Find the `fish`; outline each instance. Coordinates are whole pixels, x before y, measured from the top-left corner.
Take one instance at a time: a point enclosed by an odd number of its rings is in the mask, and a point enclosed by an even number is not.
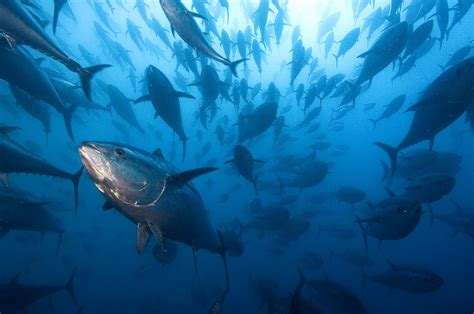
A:
[[[132,100],[125,96],[121,90],[115,86],[108,83],[105,87],[107,95],[110,101],[108,107],[113,108],[118,115],[129,124],[135,128],[141,133],[144,134],[144,130],[138,121],[132,106],[130,105]]]
[[[443,198],[449,194],[453,189],[456,183],[455,177],[447,175],[434,174],[421,177],[414,180],[404,187],[404,193],[402,193],[402,197],[409,199],[420,201],[422,203],[427,203],[429,204],[437,201]]]
[[[431,35],[434,23],[432,19],[418,26],[416,29],[409,33],[404,54],[401,59],[405,59],[408,57],[427,40]]]
[[[13,86],[10,86],[12,93],[16,100],[16,103],[19,105],[28,113],[42,124],[44,132],[46,133],[46,140],[51,130],[51,118],[49,108],[46,104],[33,98],[27,93],[20,89]]]
[[[454,205],[454,211],[447,213],[431,213],[432,216],[431,225],[437,220],[447,225],[448,225],[454,229],[454,235],[460,232],[464,233],[474,239],[474,217],[472,214],[472,209],[468,208],[463,208],[460,204],[455,201],[451,200]]]
[[[146,72],[146,76],[148,92],[149,93],[135,100],[135,104],[145,101],[151,101],[155,110],[155,117],[160,116],[172,129],[179,137],[183,143],[183,147],[182,160],[184,160],[186,153],[186,146],[187,138],[184,131],[182,121],[180,103],[179,98],[184,98],[195,99],[195,97],[187,93],[176,91],[169,80],[162,71],[152,65],[148,65]]]
[[[312,312],[327,313],[352,314],[364,314],[368,312],[364,305],[354,293],[344,286],[336,282],[331,280],[326,275],[324,279],[316,280],[307,280],[307,287],[309,287],[308,295],[307,297],[311,299],[311,304],[316,304],[316,308]]]
[[[380,202],[372,207],[374,213],[371,217],[363,219],[355,218],[361,229],[364,239],[365,251],[368,252],[368,245],[367,236],[369,235],[374,237],[379,240],[379,246],[382,240],[399,240],[404,238],[413,232],[420,222],[422,212],[421,211],[421,205],[420,201],[407,198],[401,196],[397,196],[389,190],[390,197]]]
[[[259,178],[253,174],[254,167],[254,163],[257,162],[263,163],[263,161],[255,159],[253,157],[249,150],[245,147],[241,145],[236,145],[233,150],[233,159],[225,162],[225,164],[233,163],[236,167],[239,174],[247,180],[253,184],[255,192],[258,198],[257,180]]]
[[[5,236],[10,230],[29,231],[39,232],[42,240],[45,233],[50,232],[58,234],[57,252],[59,252],[62,236],[65,231],[59,220],[51,214],[45,206],[49,204],[48,202],[41,202],[33,200],[27,197],[18,196],[25,192],[17,189],[6,192],[0,192],[0,198],[1,202],[0,209],[0,237]]]
[[[137,227],[137,241],[136,245],[138,254],[142,254],[152,236],[156,239],[162,250],[166,250],[166,239],[182,243],[193,248],[193,255],[196,259],[196,250],[200,249],[219,254],[223,261],[226,272],[226,282],[228,283],[227,263],[225,256],[226,249],[223,245],[223,238],[221,232],[212,226],[201,196],[197,190],[190,182],[194,178],[217,170],[217,168],[207,167],[184,171],[180,171],[172,164],[164,159],[160,149],[150,153],[135,147],[108,142],[84,142],[78,150],[83,164],[93,183],[106,199],[105,209],[114,208]],[[197,263],[195,259],[195,269],[197,272]]]
[[[336,67],[338,67],[338,61],[339,57],[343,56],[355,45],[359,38],[360,32],[360,28],[358,27],[348,32],[345,36],[340,42],[339,50],[337,54],[332,54],[335,58],[336,62]]]
[[[25,311],[31,305],[37,301],[62,290],[66,290],[75,302],[77,303],[75,295],[74,284],[76,272],[76,267],[71,274],[67,282],[63,285],[54,286],[50,285],[28,285],[19,283],[21,273],[19,273],[12,278],[7,284],[0,285],[0,304],[2,307],[2,311],[8,313],[12,313]]]
[[[361,202],[366,198],[366,193],[358,188],[349,186],[343,186],[341,185],[338,190],[334,193],[334,197],[338,200],[342,202],[348,203],[354,206],[354,204]]]
[[[74,136],[72,128],[72,118],[76,106],[66,107],[46,73],[40,67],[30,54],[20,47],[16,47],[13,51],[4,38],[0,38],[0,78],[7,81],[12,86],[18,87],[36,99],[41,100],[52,106],[58,113],[62,114],[69,138],[74,141]]]
[[[435,79],[425,90],[418,101],[406,111],[414,111],[414,116],[409,130],[399,145],[394,148],[386,144],[379,142],[374,143],[387,153],[391,162],[391,175],[393,176],[397,168],[398,152],[403,149],[411,146],[425,140],[430,141],[430,149],[432,149],[436,135],[446,128],[465,112],[474,99],[474,91],[472,87],[474,84],[474,57],[472,57],[448,69]],[[450,85],[445,83],[450,81]]]
[[[97,65],[85,68],[65,54],[62,50],[53,43],[25,9],[15,0],[6,0],[1,2],[0,7],[0,15],[5,17],[0,20],[0,32],[3,33],[10,46],[14,49],[16,43],[27,45],[58,61],[68,68],[71,72],[76,72],[80,77],[82,87],[87,98],[91,100],[90,83],[95,74],[110,66],[105,64],[101,65]]]
[[[396,265],[387,260],[390,269],[383,273],[366,277],[369,280],[384,285],[391,289],[396,289],[415,294],[431,293],[437,291],[442,287],[444,282],[442,278],[434,272],[424,268],[406,265]]]
[[[266,102],[253,110],[251,113],[245,114],[240,113],[238,120],[238,127],[239,131],[238,142],[241,143],[245,141],[253,138],[261,134],[267,130],[274,122],[276,118],[276,114],[278,106],[276,102]]]
[[[237,77],[236,69],[237,65],[247,60],[246,58],[231,62],[229,59],[222,56],[214,50],[205,38],[195,20],[196,17],[203,18],[203,16],[188,10],[179,0],[160,0],[160,4],[171,26],[172,33],[176,32],[186,43],[198,51],[215,60],[222,63],[230,68],[231,72]]]
[[[386,107],[383,113],[376,119],[368,119],[374,124],[374,128],[375,128],[377,123],[382,120],[384,119],[388,119],[389,118],[399,111],[405,102],[406,98],[405,94],[393,98]]]
[[[78,195],[79,181],[83,171],[83,166],[75,173],[70,173],[62,170],[49,163],[49,162],[29,152],[24,148],[8,139],[0,139],[0,174],[5,175],[11,173],[27,173],[55,177],[69,180],[73,184],[74,190],[74,208],[77,213],[78,199]]]
[[[364,82],[369,81],[369,86],[374,77],[400,55],[406,45],[408,30],[408,24],[405,22],[401,22],[390,27],[384,31],[368,51],[358,56],[360,58],[365,58],[359,75],[355,83],[356,86],[360,86]]]

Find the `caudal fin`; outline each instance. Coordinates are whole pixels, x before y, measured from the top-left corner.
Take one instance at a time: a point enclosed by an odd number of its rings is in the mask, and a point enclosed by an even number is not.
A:
[[[54,35],[56,31],[59,14],[63,6],[66,4],[67,0],[54,0],[54,6],[53,25],[53,33]]]
[[[81,68],[78,73],[80,77],[82,87],[85,94],[88,99],[91,100],[90,83],[94,76],[99,72],[106,68],[110,67],[112,66],[107,64],[104,64],[100,65],[96,65],[91,67],[85,68]]]
[[[84,167],[81,167],[75,174],[71,175],[70,179],[73,185],[74,189],[74,202],[75,212],[77,215],[78,199],[78,195],[79,183]]]
[[[66,129],[69,137],[73,142],[75,141],[73,132],[72,127],[72,119],[74,111],[77,109],[77,105],[72,105],[66,109],[63,113],[63,116],[65,124]]]
[[[336,68],[338,68],[338,56],[335,54],[331,54],[334,56],[336,64]]]
[[[77,304],[77,300],[75,294],[74,284],[75,276],[77,272],[77,267],[75,267],[72,272],[65,286],[65,288],[68,292],[76,304]]]
[[[388,155],[390,159],[391,163],[391,175],[392,177],[397,168],[397,160],[398,150],[386,144],[379,142],[375,142],[374,144],[378,146],[385,151]]]
[[[365,253],[368,253],[368,243],[367,234],[365,229],[363,225],[362,226],[362,221],[358,218],[356,216],[356,221],[359,225],[361,229],[363,236],[364,243],[365,249]]]
[[[377,120],[371,119],[368,120],[371,121],[373,124],[374,130],[376,128]]]
[[[185,159],[186,154],[186,150],[187,138],[183,138],[185,139],[182,139],[182,161],[186,160]]]
[[[250,59],[246,58],[244,58],[236,61],[230,62],[229,67],[231,71],[234,76],[238,77],[236,70],[237,65]]]

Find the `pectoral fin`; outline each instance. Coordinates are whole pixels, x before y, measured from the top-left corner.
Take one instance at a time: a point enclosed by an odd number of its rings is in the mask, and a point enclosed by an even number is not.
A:
[[[173,94],[175,96],[179,98],[186,98],[195,99],[195,97],[194,96],[187,93],[178,91],[174,91]]]
[[[105,211],[115,208],[112,204],[106,201],[103,205],[102,207],[103,211]]]
[[[158,226],[152,223],[147,223],[147,224],[153,235],[156,240],[160,246],[163,252],[167,252],[167,250],[165,244],[165,239],[162,232],[161,231]]]
[[[137,250],[138,254],[142,254],[144,250],[150,239],[151,233],[151,232],[147,224],[143,223],[138,223],[137,226]]]
[[[202,19],[206,21],[208,21],[208,19],[202,15],[191,11],[187,11],[187,13],[193,17]]]
[[[151,101],[151,98],[149,94],[142,96],[135,100],[134,99],[134,104],[136,104],[140,102]]]
[[[155,155],[157,157],[164,159],[164,157],[161,149],[160,148],[156,149],[153,153],[153,155]]]

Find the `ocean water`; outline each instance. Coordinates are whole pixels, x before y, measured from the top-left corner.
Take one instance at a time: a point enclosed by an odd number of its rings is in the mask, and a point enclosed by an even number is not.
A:
[[[78,149],[85,142],[109,142],[134,147],[151,153],[160,148],[164,160],[182,171],[206,166],[219,169],[191,180],[195,190],[203,199],[200,215],[209,218],[213,230],[236,230],[244,252],[226,255],[231,285],[222,304],[222,313],[360,313],[359,309],[328,283],[338,283],[362,305],[366,313],[474,313],[474,158],[472,125],[473,99],[472,60],[429,94],[428,104],[419,102],[430,85],[450,68],[445,66],[454,54],[474,41],[474,12],[471,0],[455,1],[406,0],[392,15],[389,6],[398,1],[333,0],[229,1],[229,19],[221,1],[182,1],[185,7],[206,17],[195,19],[205,39],[218,54],[225,57],[222,30],[230,36],[230,61],[249,58],[236,66],[236,77],[223,62],[214,61],[183,41],[178,28],[174,34],[159,1],[144,0],[70,1],[61,10],[55,35],[49,22],[41,32],[81,65],[111,64],[91,80],[92,100],[100,110],[80,108],[87,105],[77,74],[25,43],[20,53],[29,54],[47,79],[71,83],[59,96],[67,107],[74,105],[65,95],[82,95],[72,119],[73,141],[66,130],[62,115],[48,103],[29,100],[30,113],[12,93],[11,70],[0,60],[7,74],[0,69],[0,125],[22,128],[1,136],[1,140],[21,147],[24,153],[38,156],[58,168],[74,174],[83,164]],[[195,268],[191,246],[178,240],[176,257],[161,263],[153,255],[161,250],[153,236],[141,255],[137,253],[137,225],[123,215],[118,203],[103,211],[104,196],[94,184],[90,169],[85,170],[80,180],[76,213],[72,184],[67,180],[3,169],[0,164],[0,172],[8,172],[8,186],[1,193],[12,193],[47,210],[64,230],[58,251],[58,234],[16,229],[5,213],[6,207],[21,214],[25,206],[14,207],[3,198],[0,208],[0,275],[0,313],[9,313],[6,300],[15,297],[30,313],[207,313],[226,288],[226,277],[220,254],[198,249]],[[388,155],[373,142],[382,142],[397,147],[415,122],[412,105],[427,106],[434,103],[466,108],[436,135],[432,153],[427,138],[400,149],[397,168],[391,173]],[[147,69],[151,65],[160,70],[176,89],[196,98],[179,97],[183,129],[187,140],[184,160],[182,141],[147,100],[134,105],[134,100],[149,93]],[[420,221],[400,239],[378,241],[366,227],[382,228],[389,219],[377,204],[390,196],[387,191],[412,202],[389,209],[399,216],[417,204]],[[258,135],[240,142],[246,124],[263,125],[266,118],[255,114],[255,107],[276,102],[277,112]],[[64,284],[74,269],[74,300],[65,289],[42,298],[17,288],[21,285],[41,287]],[[253,155],[251,182],[242,176],[232,162],[235,145],[243,145]],[[18,4],[35,21],[52,21],[54,1],[29,1],[38,7]],[[468,11],[443,39],[439,19],[444,2],[450,7],[448,28],[464,5]],[[369,83],[357,81],[364,63],[378,55],[377,64],[389,60]],[[344,56],[335,61],[343,37],[357,27],[361,27],[360,35]],[[439,193],[439,181],[427,183],[427,177],[443,174],[456,181],[433,202],[424,200]],[[396,56],[388,56],[399,37],[382,40],[397,25],[396,15],[406,27]],[[369,120],[378,118],[393,99],[403,94],[407,98],[393,115],[374,124]],[[431,114],[442,120],[447,114],[437,107],[419,115],[420,134],[434,125],[424,124]],[[346,186],[364,194],[352,204],[340,200]],[[196,63],[198,76],[179,62],[185,48],[193,57],[186,62]],[[247,29],[246,56],[240,55],[237,37]],[[376,276],[388,270],[398,277],[385,284],[376,282]],[[403,76],[393,79],[399,69],[412,60],[416,59],[412,68]],[[320,88],[314,101],[303,111],[310,88]],[[422,291],[436,275],[443,282],[431,291]],[[211,66],[219,80],[201,74],[204,66]],[[279,45],[274,31],[282,19],[284,24]],[[299,267],[307,280],[298,294]],[[135,172],[130,170],[118,184],[132,182]],[[305,91],[298,106],[295,92],[301,83]],[[276,118],[284,119],[280,135],[275,136]],[[416,29],[432,20],[432,28],[424,34]],[[172,47],[163,41],[153,20],[159,24]],[[300,62],[302,67],[291,86],[292,70]],[[50,119],[50,133],[40,119],[42,113]],[[320,113],[307,123],[302,121],[320,107]],[[268,90],[271,83],[279,90],[276,99]],[[261,73],[255,58],[257,47],[261,55]],[[465,92],[464,98],[449,94],[449,90]],[[304,50],[303,57],[297,56],[299,38]],[[252,87],[261,83],[260,91],[252,98]],[[258,28],[257,19],[263,19],[265,35]],[[297,184],[314,179],[319,182],[302,187]],[[418,56],[430,40],[435,41],[431,48]],[[457,64],[473,56],[472,49],[467,52]],[[404,221],[394,221],[393,229],[403,228]],[[339,257],[344,253],[354,253],[358,258]],[[20,272],[19,283],[7,284]],[[152,170],[146,167],[144,174],[154,179]],[[344,94],[332,98],[340,85]],[[143,39],[132,40],[134,29]],[[403,58],[411,45],[417,49]],[[221,144],[216,127],[223,129]],[[194,221],[193,213],[181,218]],[[341,103],[344,96],[351,98],[345,105]],[[2,160],[11,158],[4,149]],[[363,258],[369,265],[356,265]],[[218,92],[228,90],[228,99]],[[40,219],[29,215],[25,221]],[[174,228],[185,226],[179,220]],[[449,153],[452,159],[440,160]],[[137,123],[129,122],[133,114]]]

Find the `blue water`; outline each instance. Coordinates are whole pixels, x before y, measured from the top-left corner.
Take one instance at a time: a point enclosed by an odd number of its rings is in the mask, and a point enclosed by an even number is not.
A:
[[[388,269],[387,259],[396,264],[418,265],[431,270],[443,278],[443,286],[431,294],[413,294],[388,288],[369,281],[363,285],[363,275],[359,268],[331,256],[330,251],[343,252],[348,249],[364,254],[363,236],[355,217],[364,215],[369,203],[375,203],[387,197],[380,160],[388,161],[386,154],[372,143],[378,141],[396,146],[405,135],[412,121],[412,113],[405,113],[430,83],[444,71],[437,65],[444,65],[455,51],[474,40],[474,10],[470,10],[452,30],[441,46],[437,43],[406,75],[391,81],[397,70],[390,65],[375,76],[369,89],[356,98],[355,107],[342,118],[343,130],[330,130],[331,117],[338,108],[341,97],[323,99],[321,113],[314,121],[322,125],[315,133],[308,134],[299,125],[304,117],[290,86],[292,29],[299,24],[304,48],[312,47],[312,54],[328,77],[343,72],[347,81],[357,77],[356,67],[364,61],[358,56],[375,42],[386,25],[379,28],[368,42],[366,29],[353,48],[336,65],[332,53],[337,53],[339,44],[335,43],[326,59],[323,43],[318,44],[317,33],[322,21],[331,13],[340,12],[341,16],[333,30],[335,41],[339,40],[377,9],[389,5],[390,1],[375,0],[364,9],[355,22],[350,1],[294,0],[285,5],[290,25],[284,28],[280,46],[271,38],[269,47],[259,44],[264,56],[260,75],[251,55],[245,66],[239,64],[232,85],[245,77],[250,87],[261,82],[262,90],[252,102],[255,107],[264,103],[267,87],[272,81],[281,93],[277,116],[290,105],[281,137],[290,136],[289,140],[273,148],[273,126],[255,139],[244,143],[255,158],[266,162],[255,169],[260,182],[272,181],[279,190],[277,175],[283,180],[291,175],[283,169],[275,170],[273,165],[287,155],[300,157],[309,155],[313,149],[305,148],[318,140],[331,143],[330,149],[316,151],[317,159],[328,162],[330,172],[319,185],[301,191],[285,187],[285,195],[298,195],[296,202],[284,205],[294,217],[306,209],[317,210],[306,233],[286,244],[279,242],[276,232],[267,232],[262,236],[250,229],[243,232],[244,252],[241,257],[228,257],[231,287],[224,304],[224,313],[266,313],[266,306],[262,307],[256,287],[260,278],[270,278],[278,284],[280,297],[292,294],[298,283],[297,267],[302,265],[304,252],[317,252],[325,260],[320,270],[303,269],[309,279],[328,278],[345,286],[359,298],[369,313],[474,313],[474,239],[437,220],[431,226],[428,207],[424,204],[421,222],[408,237],[395,241],[383,241],[379,249],[377,241],[369,236],[368,254],[376,264],[364,270],[369,276]],[[75,266],[78,270],[75,283],[77,304],[63,291],[40,300],[29,307],[28,313],[75,313],[81,305],[85,313],[206,313],[225,287],[224,270],[219,256],[201,250],[198,255],[199,283],[196,278],[191,248],[179,244],[178,256],[171,265],[160,265],[152,256],[155,239],[148,245],[143,255],[136,253],[136,227],[116,211],[102,211],[104,199],[85,172],[80,183],[78,213],[74,214],[72,186],[67,181],[28,174],[9,174],[9,186],[28,190],[40,200],[52,202],[46,206],[53,215],[59,218],[65,230],[60,249],[56,256],[56,234],[45,234],[43,241],[36,232],[12,231],[0,240],[1,257],[0,277],[2,284],[21,271],[20,282],[26,284],[63,284]],[[51,106],[52,132],[46,136],[40,123],[13,103],[0,99],[0,124],[20,126],[23,130],[12,133],[11,138],[27,147],[59,168],[74,172],[82,165],[76,148],[83,141],[113,141],[152,151],[160,147],[165,158],[182,170],[215,165],[220,171],[192,180],[204,200],[211,221],[216,228],[237,218],[245,225],[252,218],[247,207],[255,197],[254,187],[224,162],[232,158],[232,150],[237,141],[237,113],[233,104],[219,96],[217,114],[205,130],[196,114],[202,102],[198,87],[188,86],[186,92],[195,96],[196,100],[181,98],[183,125],[188,138],[186,159],[181,161],[181,141],[160,118],[154,118],[155,112],[150,102],[131,105],[145,133],[141,134],[115,113],[78,109],[73,120],[75,143],[68,138],[62,118]],[[106,107],[110,100],[101,90],[98,79],[115,86],[132,100],[141,96],[145,68],[151,64],[159,68],[170,80],[177,90],[183,90],[174,79],[178,70],[185,78],[188,85],[196,81],[194,75],[181,67],[176,70],[176,58],[145,22],[131,0],[111,1],[113,14],[105,1],[96,1],[107,13],[117,36],[108,31],[109,38],[129,51],[138,83],[136,92],[128,77],[131,66],[116,64],[94,29],[93,20],[107,29],[98,16],[93,1],[71,0],[69,4],[74,16],[65,8],[60,16],[56,36],[52,35],[51,24],[45,29],[64,51],[82,64],[88,64],[77,49],[80,43],[99,61],[113,66],[97,75],[92,84],[94,102]],[[454,211],[453,199],[474,216],[474,144],[472,131],[463,116],[436,136],[435,151],[456,153],[463,158],[454,189],[445,197],[431,205],[436,214]],[[233,39],[249,25],[254,36],[252,14],[258,6],[258,1],[230,1],[230,22],[217,0],[205,5],[215,18],[218,31],[225,29]],[[320,204],[306,201],[315,193],[337,191],[341,185],[357,187],[366,193],[366,199],[352,207],[335,199],[333,195]],[[166,31],[171,42],[180,41],[178,34],[174,38],[158,1],[145,0],[147,17],[155,17]],[[375,129],[369,119],[377,118],[392,99],[403,93],[407,97],[402,109],[389,119],[380,121]],[[143,37],[161,50],[138,49],[127,34],[126,18],[138,26]],[[77,83],[77,76],[47,57],[40,66],[60,68],[66,80]],[[355,233],[348,239],[336,239],[327,230],[342,226]],[[259,196],[264,205],[279,203],[280,194],[260,191]],[[294,88],[303,82],[306,91],[310,84],[308,64],[295,79]],[[431,36],[439,37],[434,8],[414,24],[415,28],[429,18],[435,20]],[[274,37],[272,26],[277,10],[271,2],[266,31]],[[227,76],[226,66],[217,62],[212,62],[221,80]],[[219,144],[215,131],[217,124],[225,128],[224,145]],[[47,18],[52,18],[52,1],[42,1],[42,6]],[[223,55],[218,39],[212,32],[208,37],[216,50]],[[397,180],[392,188],[399,193],[407,181]],[[10,94],[8,85],[0,81],[0,94]],[[237,47],[233,47],[230,60],[240,59]],[[405,151],[428,147],[428,142],[422,142]],[[338,155],[335,147],[344,144],[349,149]],[[366,103],[376,103],[372,111],[363,111]],[[402,7],[402,21],[406,14],[403,10],[411,4],[404,0]],[[112,120],[123,126],[125,132],[118,131]],[[245,102],[241,98],[239,110],[245,110]],[[228,201],[219,201],[223,194],[228,194]],[[191,1],[183,1],[187,8],[191,9]],[[449,7],[456,5],[457,1],[449,0]],[[318,98],[309,110],[318,106]]]

